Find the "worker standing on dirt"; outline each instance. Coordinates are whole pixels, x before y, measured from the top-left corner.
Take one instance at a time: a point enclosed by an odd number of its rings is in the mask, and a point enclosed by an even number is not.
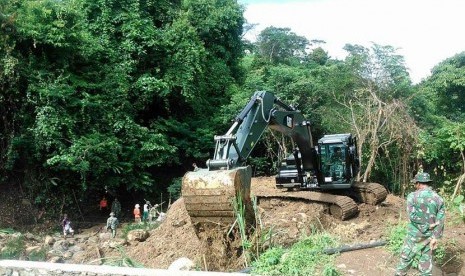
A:
[[[111,211],[110,216],[107,220],[107,224],[106,226],[107,230],[109,230],[111,229],[112,234],[112,238],[115,238],[116,236],[116,231],[118,224],[118,220],[115,216],[115,213]]]
[[[141,221],[141,217],[140,206],[139,204],[135,204],[135,207],[133,211],[134,216],[135,220],[135,223],[140,223]]]
[[[67,234],[71,234],[71,237],[74,237],[74,231],[71,226],[71,222],[67,214],[64,214],[63,216],[62,225],[64,238],[66,239],[67,235]]]
[[[143,212],[142,221],[147,222],[148,220],[149,215],[149,211],[152,207],[151,203],[149,202],[151,201],[146,201],[146,202],[143,206]]]
[[[437,193],[433,191],[429,185],[431,181],[429,173],[417,173],[413,180],[416,190],[408,195],[407,200],[407,210],[409,218],[407,233],[401,252],[400,261],[397,267],[396,275],[405,275],[412,264],[415,256],[419,256],[419,261],[418,268],[422,275],[432,275],[432,258],[433,252],[437,247],[437,241],[443,234],[445,214],[444,201]]]
[[[152,222],[155,217],[159,214],[158,210],[158,206],[160,205],[156,204],[151,208],[150,208],[148,217],[148,221],[151,222]]]
[[[107,210],[108,206],[108,204],[107,200],[105,196],[104,195],[102,199],[101,199],[99,204],[100,210]]]
[[[121,205],[118,199],[116,198],[115,198],[112,204],[111,210],[114,214],[115,217],[118,218],[121,212]]]

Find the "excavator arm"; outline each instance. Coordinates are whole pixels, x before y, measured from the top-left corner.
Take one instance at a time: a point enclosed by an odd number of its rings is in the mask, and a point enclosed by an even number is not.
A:
[[[313,166],[311,155],[313,145],[309,122],[303,116],[301,112],[281,101],[271,93],[262,91],[257,91],[243,109],[236,117],[233,124],[224,135],[214,137],[216,144],[213,158],[206,161],[207,169],[199,169],[193,172],[189,172],[184,175],[182,183],[182,193],[187,211],[194,223],[200,222],[231,223],[234,219],[234,202],[239,197],[243,204],[245,211],[245,217],[247,221],[254,221],[250,196],[251,168],[246,165],[246,161],[265,130],[269,127],[291,137],[299,149],[301,155],[302,167],[306,170],[311,170]]]
[[[304,158],[311,154],[313,148],[310,124],[303,116],[300,111],[284,103],[271,93],[263,91],[259,91],[254,93],[251,99],[243,109],[236,117],[233,124],[224,135],[214,137],[216,143],[214,157],[206,162],[209,170],[226,169],[230,169],[243,166],[257,143],[266,129],[270,128],[291,137],[298,147],[302,157],[304,169],[308,170],[313,168],[313,163],[311,158]]]

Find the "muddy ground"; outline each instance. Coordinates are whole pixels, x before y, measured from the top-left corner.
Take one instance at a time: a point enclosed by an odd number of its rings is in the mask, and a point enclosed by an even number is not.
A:
[[[99,233],[103,224],[96,224],[91,227],[79,229],[72,244],[84,250],[79,254],[71,255],[61,261],[71,263],[89,263],[98,264],[104,259],[119,258],[124,257],[150,268],[166,268],[178,258],[186,257],[194,261],[198,269],[213,271],[238,271],[247,266],[240,244],[239,233],[222,226],[214,226],[199,232],[192,224],[181,198],[170,206],[165,220],[155,229],[149,231],[150,236],[143,242],[133,241],[124,245],[122,251],[109,245],[109,240]],[[385,239],[390,226],[405,218],[405,200],[389,194],[387,198],[380,206],[359,205],[360,212],[357,217],[346,221],[339,221],[330,216],[326,207],[315,203],[293,201],[265,200],[258,203],[259,211],[262,227],[270,230],[272,234],[266,245],[291,245],[304,235],[308,235],[314,231],[325,230],[340,238],[343,244],[353,244],[366,243]],[[337,258],[336,265],[344,275],[393,275],[397,259],[382,247],[341,253]],[[457,248],[465,248],[465,225],[448,221],[443,241],[455,241]],[[451,255],[448,264],[441,269],[450,275],[465,275],[465,269],[461,269],[465,255],[461,252]],[[252,195],[256,189],[268,189],[270,193],[280,193],[275,188],[273,178],[257,178],[252,181]],[[440,269],[436,268],[435,275],[441,275]]]

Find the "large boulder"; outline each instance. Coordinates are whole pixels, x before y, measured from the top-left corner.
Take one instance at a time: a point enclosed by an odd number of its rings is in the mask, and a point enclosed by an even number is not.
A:
[[[141,229],[135,229],[137,230],[132,230],[128,232],[127,236],[127,240],[130,241],[137,241],[142,242],[146,240],[149,236],[149,232],[145,230]]]
[[[26,247],[25,251],[26,255],[30,255],[31,253],[35,253],[39,252],[42,248],[41,246],[28,246],[30,247]]]
[[[47,235],[45,238],[44,244],[47,245],[53,245],[55,242],[56,241],[54,237]]]
[[[118,238],[116,238],[105,242],[104,245],[110,248],[116,248],[124,246],[126,244],[126,240]]]
[[[102,241],[106,241],[112,238],[111,236],[111,232],[101,232],[103,233],[99,233],[99,239]]]
[[[64,252],[65,251],[69,249],[70,244],[68,240],[57,240],[53,245],[53,250],[58,251]]]

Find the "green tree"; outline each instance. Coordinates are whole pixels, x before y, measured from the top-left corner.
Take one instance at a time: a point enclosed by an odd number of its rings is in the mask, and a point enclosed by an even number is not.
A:
[[[73,196],[84,196],[95,191],[126,189],[130,191],[156,191],[163,188],[153,181],[153,173],[206,154],[212,146],[211,134],[218,125],[217,114],[235,90],[235,83],[242,77],[238,61],[241,56],[242,8],[234,1],[183,1],[155,0],[143,1],[85,0],[63,1],[2,1],[1,27],[7,31],[0,34],[1,55],[4,59],[0,73],[2,113],[5,118],[1,135],[2,150],[1,169],[18,177],[32,199],[39,203],[64,205],[74,201]]]
[[[432,99],[436,105],[438,114],[439,114],[453,121],[463,121],[465,113],[465,52],[463,52],[445,60],[437,65],[433,68],[431,77],[426,81],[425,86],[426,89],[434,91],[435,95]]]
[[[336,63],[328,67],[326,77],[326,88],[324,96],[329,100],[320,112],[327,115],[322,116],[324,123],[329,126],[339,125],[355,134],[358,139],[359,151],[362,167],[360,174],[361,181],[367,181],[373,179],[382,183],[394,183],[397,187],[402,183],[408,183],[409,173],[411,166],[411,156],[415,148],[418,129],[414,121],[409,114],[405,99],[411,92],[411,83],[402,56],[397,55],[393,47],[374,44],[370,49],[357,45],[346,45],[345,49],[349,54],[343,63]],[[401,130],[398,126],[399,121],[406,122]]]
[[[295,62],[301,60],[307,55],[306,50],[309,45],[309,41],[305,38],[294,33],[288,28],[266,27],[259,35],[256,43],[260,56],[266,61],[270,63],[280,63],[295,64]]]
[[[462,100],[465,92],[465,76],[464,72],[465,60],[465,53],[461,53],[445,60],[434,67],[432,71],[432,75],[421,83],[418,88],[418,92],[412,100],[412,109],[418,117],[424,129],[421,141],[421,149],[418,156],[424,167],[432,171],[436,171],[438,178],[444,180],[444,188],[452,192],[454,196],[462,191],[462,187],[465,177],[464,149],[463,140],[463,122],[465,111],[465,102]]]

